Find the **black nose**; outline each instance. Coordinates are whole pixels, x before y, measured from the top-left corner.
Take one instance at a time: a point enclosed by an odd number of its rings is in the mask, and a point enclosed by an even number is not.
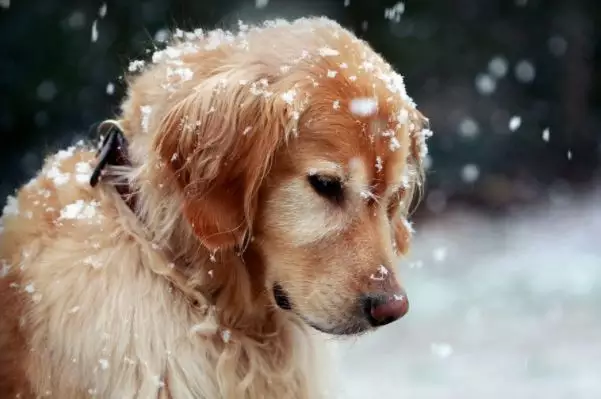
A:
[[[371,325],[375,327],[386,325],[401,318],[408,312],[409,304],[407,297],[404,292],[402,292],[395,294],[380,294],[372,293],[363,295],[361,299],[363,313]]]

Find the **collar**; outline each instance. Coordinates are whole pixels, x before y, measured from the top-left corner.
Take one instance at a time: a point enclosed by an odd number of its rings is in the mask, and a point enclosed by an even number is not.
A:
[[[104,136],[100,147],[96,155],[98,161],[93,171],[89,183],[93,188],[99,183],[101,179],[110,181],[130,209],[135,213],[136,209],[136,194],[128,183],[114,179],[110,179],[110,174],[106,174],[106,167],[111,166],[132,167],[128,152],[128,142],[124,135],[123,130],[119,122],[114,120],[106,120],[98,125],[97,132],[101,137]]]

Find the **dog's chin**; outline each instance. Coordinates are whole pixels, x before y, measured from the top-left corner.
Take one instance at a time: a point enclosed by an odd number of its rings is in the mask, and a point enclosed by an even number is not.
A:
[[[284,289],[279,284],[275,284],[273,287],[274,298],[277,305],[283,310],[290,311],[297,315],[301,320],[309,326],[318,331],[326,334],[340,336],[349,336],[358,335],[367,332],[371,328],[368,322],[361,319],[353,320],[332,326],[324,326],[317,322],[311,321],[310,318],[306,317],[293,307],[288,295]]]
[[[341,336],[354,336],[362,334],[368,332],[371,328],[368,323],[356,322],[349,322],[332,326],[325,327],[317,323],[311,322],[301,315],[298,316],[308,325],[314,329],[318,331],[330,335]]]

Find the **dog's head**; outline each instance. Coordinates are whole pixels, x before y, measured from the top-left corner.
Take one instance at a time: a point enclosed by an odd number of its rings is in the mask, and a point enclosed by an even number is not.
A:
[[[153,118],[145,123],[156,133],[153,143],[184,197],[182,211],[202,246],[210,251],[247,250],[260,260],[262,283],[279,306],[293,312],[316,329],[335,334],[354,334],[395,320],[407,313],[408,300],[396,276],[396,257],[407,250],[411,232],[406,217],[421,175],[420,162],[424,147],[423,119],[405,92],[401,77],[363,42],[333,22],[322,19],[305,19],[289,23],[272,24],[234,36],[217,32],[172,48],[175,58],[163,52],[164,59],[147,78],[146,85],[159,78],[167,81],[166,94],[155,94]]]

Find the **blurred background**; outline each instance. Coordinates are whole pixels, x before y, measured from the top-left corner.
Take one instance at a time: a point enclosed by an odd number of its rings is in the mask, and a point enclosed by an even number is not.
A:
[[[432,123],[426,193],[414,217],[417,229],[413,253],[399,265],[412,303],[411,313],[401,322],[353,342],[332,342],[340,348],[342,385],[336,393],[342,398],[532,398],[542,394],[547,398],[601,398],[601,112],[601,49],[600,38],[601,6],[597,0],[416,0],[403,2],[372,0],[122,0],[118,1],[72,0],[0,0],[0,197],[4,198],[35,174],[45,154],[90,135],[89,126],[116,113],[124,91],[123,77],[131,60],[145,58],[168,38],[170,29],[231,27],[240,19],[247,22],[312,15],[328,15],[364,38],[405,76],[408,91]]]

